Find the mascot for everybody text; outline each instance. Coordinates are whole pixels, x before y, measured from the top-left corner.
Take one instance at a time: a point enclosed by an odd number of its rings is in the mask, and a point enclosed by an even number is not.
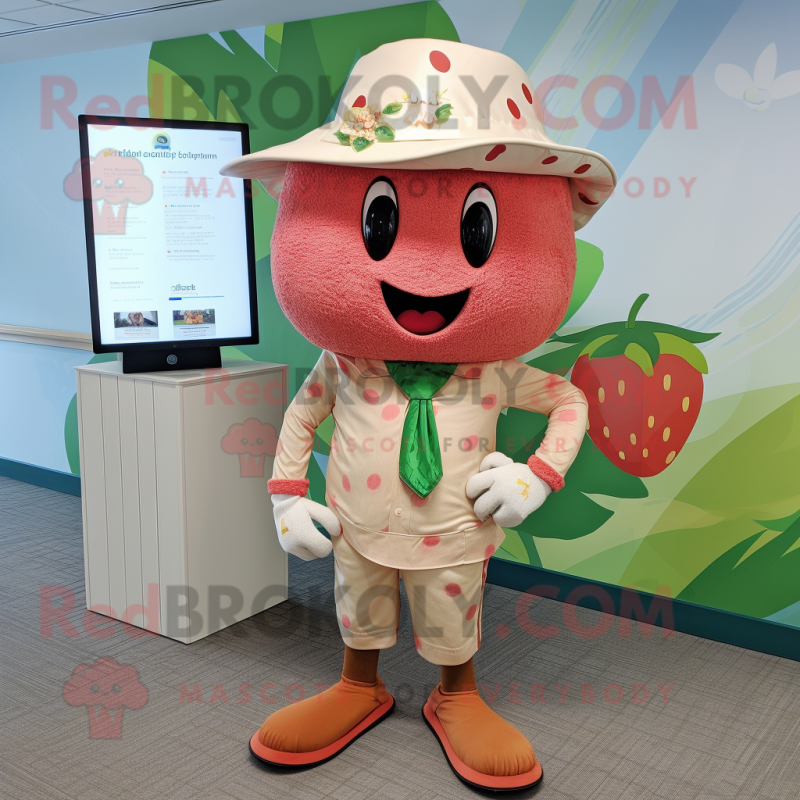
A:
[[[543,772],[527,739],[482,702],[476,686],[472,659],[480,645],[482,600],[488,560],[505,536],[502,528],[516,526],[560,488],[583,438],[588,410],[583,394],[562,377],[545,373],[516,360],[546,340],[557,329],[569,304],[577,262],[574,230],[586,224],[611,192],[616,179],[611,165],[597,153],[551,142],[544,133],[526,72],[502,54],[448,41],[417,39],[386,44],[359,59],[346,82],[335,121],[294,141],[237,159],[224,167],[223,174],[258,179],[280,202],[272,242],[273,281],[280,305],[295,327],[324,352],[286,413],[270,488],[279,538],[285,550],[307,560],[334,554],[336,610],[345,649],[342,679],[326,692],[273,713],[251,740],[251,751],[263,761],[284,766],[314,765],[332,757],[390,712],[395,702],[377,674],[379,651],[396,644],[401,580],[405,583],[419,655],[440,667],[441,679],[422,711],[456,775],[469,784],[488,789],[517,789],[537,784]],[[508,406],[549,415],[546,437],[527,463],[516,463],[495,449],[497,417]],[[326,506],[307,499],[307,471],[315,430],[332,413],[335,423],[327,472]]]

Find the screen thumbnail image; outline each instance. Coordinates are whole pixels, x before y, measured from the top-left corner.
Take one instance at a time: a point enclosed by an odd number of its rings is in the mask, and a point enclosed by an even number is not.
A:
[[[192,325],[215,324],[215,309],[203,309],[201,310],[173,310],[173,325]]]
[[[190,309],[188,310],[173,310],[173,325],[174,339],[193,339],[214,338],[216,334],[216,320],[215,309]]]
[[[113,314],[115,334],[115,340],[128,340],[133,339],[137,340],[154,338],[158,338],[158,312],[154,310],[150,311],[140,311],[120,311]]]

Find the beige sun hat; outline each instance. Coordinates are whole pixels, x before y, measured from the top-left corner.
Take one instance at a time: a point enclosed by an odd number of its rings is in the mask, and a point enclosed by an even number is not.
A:
[[[558,144],[549,139],[540,120],[541,108],[525,71],[514,60],[501,53],[456,42],[434,39],[408,39],[385,44],[357,60],[344,86],[335,119],[296,140],[235,159],[222,167],[222,175],[259,180],[270,195],[278,198],[288,162],[306,162],[358,167],[424,170],[465,168],[498,172],[563,176],[569,178],[575,231],[583,227],[607,199],[618,179],[612,166],[603,156],[587,149]]]

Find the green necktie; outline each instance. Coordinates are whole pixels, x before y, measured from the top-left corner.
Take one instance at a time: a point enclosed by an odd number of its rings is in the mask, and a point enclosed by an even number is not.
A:
[[[431,399],[445,384],[455,371],[457,364],[442,364],[422,362],[396,361],[385,363],[393,380],[409,398],[403,429],[399,463],[400,478],[421,498],[427,497],[442,478],[443,473],[437,428]]]

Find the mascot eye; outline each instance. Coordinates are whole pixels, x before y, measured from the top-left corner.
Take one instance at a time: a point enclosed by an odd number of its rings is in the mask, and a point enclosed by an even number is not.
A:
[[[482,267],[488,259],[492,251],[496,236],[497,226],[497,209],[495,200],[490,188],[481,182],[472,187],[468,194],[463,207],[461,223],[461,241],[464,254],[470,265],[476,268]]]
[[[373,260],[378,261],[384,259],[389,253],[394,243],[397,233],[399,217],[396,192],[391,182],[385,178],[377,178],[368,188],[362,208],[362,229],[364,242],[368,253]]]

